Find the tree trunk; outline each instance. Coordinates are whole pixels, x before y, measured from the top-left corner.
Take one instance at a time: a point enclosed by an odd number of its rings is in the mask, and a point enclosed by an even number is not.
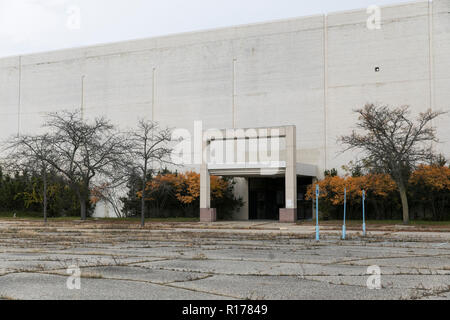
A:
[[[144,227],[145,225],[145,196],[146,182],[147,168],[147,164],[145,163],[143,175],[142,189],[141,206],[141,227]]]
[[[403,219],[403,223],[405,224],[409,224],[409,212],[408,201],[407,197],[406,188],[403,182],[404,181],[399,181],[398,186],[402,204]]]
[[[43,188],[44,186],[43,195],[43,201],[44,219],[44,224],[47,224],[47,176],[45,168],[43,171]]]
[[[80,199],[80,203],[81,219],[82,221],[86,221],[86,201],[84,197],[81,197]]]
[[[143,188],[141,200],[141,227],[144,227],[145,225],[145,186],[143,186]]]

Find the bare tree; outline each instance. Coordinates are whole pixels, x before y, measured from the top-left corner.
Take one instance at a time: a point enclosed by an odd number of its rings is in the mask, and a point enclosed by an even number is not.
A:
[[[92,196],[96,198],[97,202],[101,201],[110,206],[113,210],[117,218],[122,218],[125,216],[122,214],[120,196],[122,193],[118,186],[112,186],[108,184],[101,184],[93,187]]]
[[[171,141],[171,130],[167,128],[165,129],[160,128],[157,122],[140,119],[137,129],[130,132],[129,137],[131,157],[134,161],[134,168],[140,172],[142,179],[141,213],[141,226],[145,227],[145,215],[146,183],[149,172],[155,169],[153,165],[157,164],[160,168],[163,164],[171,164],[170,157],[172,150],[169,145]]]
[[[126,191],[125,185],[129,181],[130,173],[133,169],[132,165],[133,163],[130,159],[130,157],[123,157],[121,167],[116,167],[115,171],[110,173],[106,179],[99,180],[94,183],[91,189],[91,194],[97,203],[101,201],[111,207],[118,218],[123,218],[122,207],[123,204],[120,198]],[[122,143],[126,156],[130,149],[130,143],[124,139]]]
[[[420,163],[430,163],[433,159],[432,142],[438,142],[435,128],[431,125],[431,121],[445,112],[428,110],[420,114],[415,122],[410,119],[410,111],[408,105],[392,109],[387,106],[377,106],[373,104],[368,104],[363,108],[354,111],[360,115],[357,127],[363,132],[358,134],[355,130],[351,135],[341,137],[339,141],[348,147],[343,151],[358,149],[365,152],[366,158],[361,161],[363,166],[373,171],[388,173],[397,184],[402,203],[403,215],[403,220],[405,224],[409,223],[409,212],[407,194],[407,185],[411,171]]]
[[[50,167],[46,160],[47,159],[52,157],[51,139],[48,134],[38,135],[39,136],[22,135],[13,138],[6,143],[5,150],[6,155],[2,160],[4,163],[4,167],[11,171],[22,171],[37,172],[41,174],[43,181],[43,209],[44,223],[47,224],[47,177]]]
[[[117,176],[115,172],[120,172],[126,162],[126,154],[128,145],[124,136],[120,134],[110,122],[102,117],[89,122],[83,120],[79,111],[65,111],[49,114],[44,127],[50,131],[51,142],[53,150],[50,157],[44,159],[50,166],[64,177],[79,199],[81,220],[86,220],[87,214],[87,203],[89,199],[94,177],[100,181],[107,181],[112,185],[116,183]]]

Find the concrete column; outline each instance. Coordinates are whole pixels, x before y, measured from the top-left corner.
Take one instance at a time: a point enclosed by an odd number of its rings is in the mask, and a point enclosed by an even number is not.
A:
[[[235,178],[236,183],[234,191],[236,198],[242,197],[243,205],[238,212],[233,213],[233,220],[245,221],[249,220],[249,185],[248,178]]]
[[[201,164],[200,175],[200,208],[209,209],[210,207],[210,176],[208,171],[208,167],[206,163]]]
[[[286,128],[286,163],[285,184],[286,208],[280,210],[280,222],[297,222],[297,185],[296,162],[296,126],[290,126]]]
[[[210,177],[208,169],[206,152],[208,144],[208,140],[205,138],[203,138],[202,149],[202,162],[200,170],[200,222],[216,222],[217,218],[216,210],[211,208],[210,209],[211,204],[210,195]]]

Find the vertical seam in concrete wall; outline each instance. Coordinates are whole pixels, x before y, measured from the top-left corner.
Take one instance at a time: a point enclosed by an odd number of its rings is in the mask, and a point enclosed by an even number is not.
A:
[[[83,121],[84,117],[84,83],[85,75],[82,75],[81,78],[81,107],[80,105],[81,109],[81,118]]]
[[[434,75],[433,42],[433,2],[430,0],[428,3],[428,20],[429,42],[429,91],[430,96],[429,103],[430,103],[429,108],[433,109],[434,111]],[[433,141],[432,143],[432,147],[434,150],[435,146],[435,144]],[[431,124],[433,128],[434,126],[434,120],[432,120]]]
[[[324,66],[324,96],[324,161],[324,167],[326,171],[327,169],[328,155],[327,144],[328,135],[327,137],[328,130],[327,129],[328,123],[327,119],[328,89],[328,33],[327,16],[325,13],[324,17],[323,36],[323,50],[324,62],[323,60]]]
[[[17,123],[17,136],[20,136],[20,126],[21,116],[20,118],[21,112],[21,87],[22,67],[22,58],[23,57],[19,56],[18,69],[18,96]]]
[[[152,106],[151,117],[152,121],[155,121],[155,99],[156,81],[156,67],[153,67],[152,70]]]
[[[156,66],[152,67],[152,101],[151,118],[152,122],[155,122],[155,112],[156,84]],[[151,138],[153,142],[154,140],[154,130],[152,130],[152,136]],[[151,164],[153,168],[155,164],[155,162],[153,158]]]
[[[428,25],[429,31],[429,77],[430,83],[429,81],[430,87],[430,108],[434,109],[434,82],[433,84],[434,76],[434,69],[433,48],[433,2],[429,0],[429,27]]]
[[[235,104],[236,90],[236,65],[237,59],[235,58],[233,58],[232,71],[232,128],[235,129],[236,127],[236,112],[235,108],[236,108]]]

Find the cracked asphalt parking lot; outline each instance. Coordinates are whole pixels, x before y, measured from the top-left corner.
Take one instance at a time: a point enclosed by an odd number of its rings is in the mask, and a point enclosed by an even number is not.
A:
[[[45,227],[40,222],[0,220],[0,299],[155,299],[172,300],[195,299],[440,299],[450,299],[450,246],[447,240],[422,236],[418,238],[412,233],[404,236],[372,235],[363,239],[357,234],[351,235],[349,240],[341,241],[338,234],[324,232],[324,239],[319,242],[314,241],[310,228],[304,232],[294,232],[271,229],[262,230],[215,228],[198,228],[193,224],[187,227],[159,224],[141,230],[135,226],[101,223],[52,222]],[[367,288],[367,267],[377,265],[381,270],[381,290]],[[81,289],[69,290],[66,285],[69,276],[66,269],[71,266],[79,266],[81,273]]]

